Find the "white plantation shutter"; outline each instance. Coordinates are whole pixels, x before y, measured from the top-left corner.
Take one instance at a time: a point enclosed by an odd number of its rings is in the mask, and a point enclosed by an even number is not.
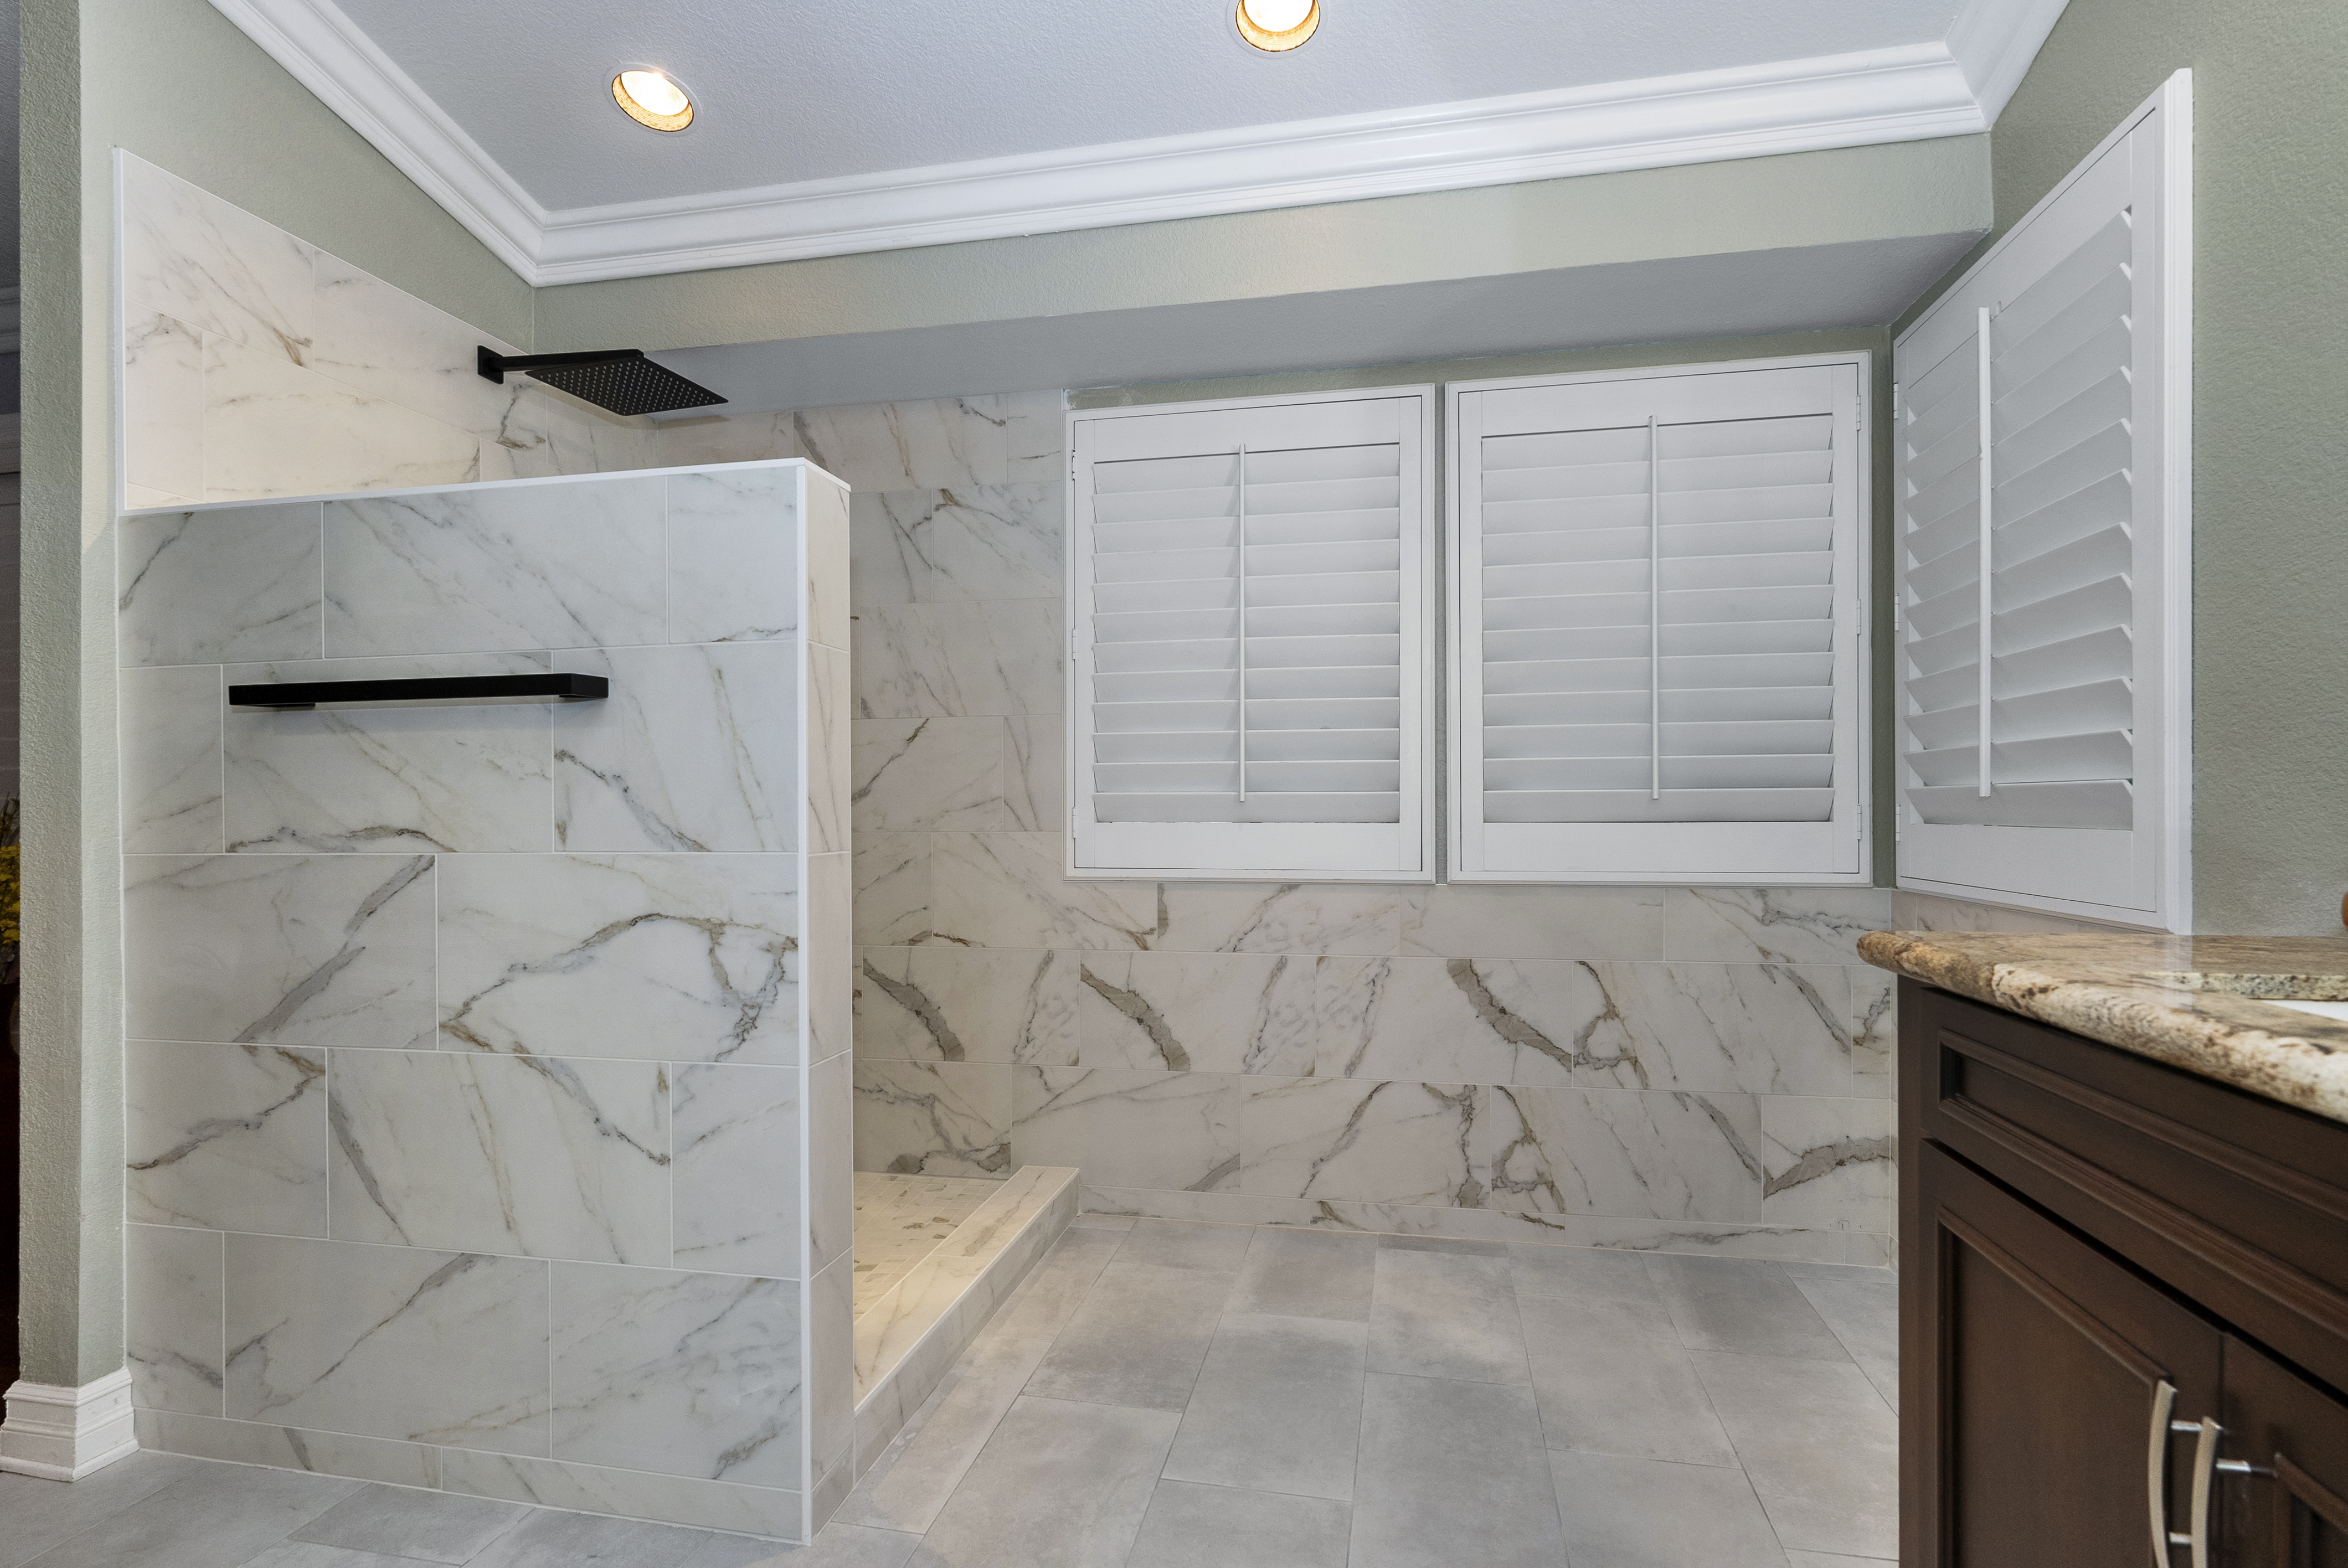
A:
[[[1454,388],[1454,876],[1463,880],[1857,880],[1865,878],[1861,628],[1866,451],[1862,355],[1826,361],[1656,370]]]
[[[2180,77],[2140,110],[1899,340],[1894,364],[1903,393],[1895,447],[1900,537],[1902,884],[2153,925],[2182,919],[2186,552],[2185,81]]]
[[[1417,879],[1428,876],[1425,729],[1429,667],[1426,446],[1432,389],[1303,400],[1272,398],[1072,415],[1071,699],[1072,872]]]

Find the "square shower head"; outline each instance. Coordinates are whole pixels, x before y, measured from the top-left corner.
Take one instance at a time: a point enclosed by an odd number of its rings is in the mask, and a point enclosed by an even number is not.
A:
[[[501,383],[506,371],[523,372],[546,384],[621,415],[646,415],[723,404],[726,399],[632,350],[537,355],[501,356],[484,346],[479,350],[478,367],[483,377]]]

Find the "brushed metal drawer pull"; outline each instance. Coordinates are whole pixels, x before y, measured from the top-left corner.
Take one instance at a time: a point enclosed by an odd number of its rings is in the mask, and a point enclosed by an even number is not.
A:
[[[2155,1568],[2172,1568],[2172,1550],[2178,1545],[2190,1548],[2193,1568],[2208,1568],[2207,1529],[2210,1475],[2215,1464],[2215,1449],[2220,1429],[2208,1417],[2198,1422],[2171,1419],[2178,1389],[2164,1378],[2155,1387],[2147,1457],[2147,1495],[2149,1528]],[[2168,1444],[2178,1434],[2196,1435],[2193,1530],[2187,1533],[2169,1530],[2166,1471]]]

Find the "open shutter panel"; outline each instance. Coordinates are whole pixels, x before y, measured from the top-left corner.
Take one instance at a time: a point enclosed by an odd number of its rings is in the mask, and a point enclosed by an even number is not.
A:
[[[1463,876],[1622,876],[1856,875],[1855,757],[1859,430],[1856,366],[1842,367],[1644,374],[1462,395],[1462,707]],[[1837,848],[1822,831],[1802,835],[1738,835],[1740,826],[1836,824]]]
[[[1425,615],[1422,398],[1328,405],[1238,404],[1219,411],[1122,415],[1080,441],[1079,531],[1090,543],[1073,571],[1080,713],[1073,755],[1080,799],[1075,867],[1253,875],[1296,869],[1369,876],[1423,873]]]

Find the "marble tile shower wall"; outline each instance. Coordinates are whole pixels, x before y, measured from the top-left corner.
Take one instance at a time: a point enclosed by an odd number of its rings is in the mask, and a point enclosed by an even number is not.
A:
[[[476,347],[518,350],[144,160],[118,152],[121,230],[121,336],[126,506],[135,507],[652,467],[658,439],[649,420],[619,418],[521,377],[495,385],[476,374]]]
[[[828,409],[668,425],[662,434],[669,463],[803,455],[851,484],[854,509],[858,1168],[1000,1176],[1025,1163],[1081,1166],[1088,1209],[1175,1217],[1887,1264],[1893,1221],[1890,981],[1856,958],[1855,937],[1889,921],[1889,890],[1426,887],[1070,882],[1065,876],[1064,398],[1042,394]]]
[[[788,465],[129,516],[118,524],[128,1061],[129,1351],[142,1441],[156,1448],[795,1538],[810,1486],[845,1492],[852,1368],[846,495],[822,476]],[[552,669],[608,675],[605,702],[275,712],[226,708],[232,682]]]

